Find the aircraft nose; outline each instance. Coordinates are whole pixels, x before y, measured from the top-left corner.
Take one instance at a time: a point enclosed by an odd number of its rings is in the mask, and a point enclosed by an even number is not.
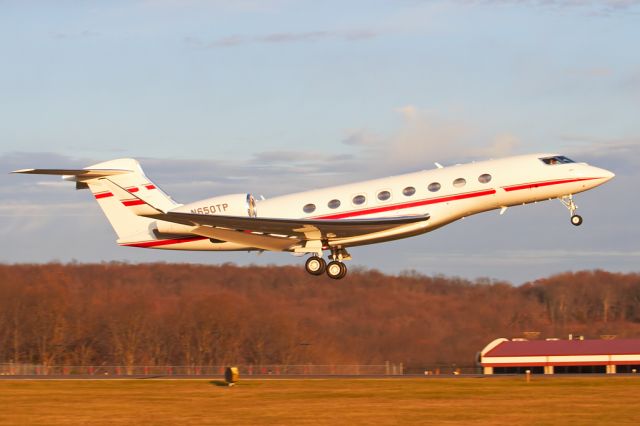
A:
[[[603,173],[603,175],[602,176],[608,181],[615,177],[615,173],[605,169],[601,169]]]
[[[593,170],[594,174],[593,175],[594,177],[598,177],[600,179],[604,182],[606,182],[612,179],[615,175],[614,173],[608,170],[601,168],[594,167],[595,170]]]

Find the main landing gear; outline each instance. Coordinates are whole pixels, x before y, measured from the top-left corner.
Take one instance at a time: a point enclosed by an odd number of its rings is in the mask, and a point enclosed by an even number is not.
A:
[[[329,277],[333,279],[342,279],[347,273],[347,268],[345,264],[339,261],[331,261],[327,266],[326,272]]]
[[[336,280],[344,278],[347,273],[347,267],[342,261],[352,259],[345,249],[332,249],[332,252],[330,256],[331,261],[327,264],[324,259],[323,259],[317,255],[314,255],[308,258],[305,264],[305,268],[308,273],[318,276],[326,272],[327,276]]]
[[[313,275],[320,275],[324,273],[326,269],[326,263],[324,259],[315,255],[308,258],[305,264],[305,268],[307,272]]]
[[[583,222],[583,218],[579,215],[575,213],[578,207],[573,200],[572,194],[571,195],[563,196],[558,199],[565,205],[565,206],[570,212],[571,216],[570,221],[575,226],[580,226]]]

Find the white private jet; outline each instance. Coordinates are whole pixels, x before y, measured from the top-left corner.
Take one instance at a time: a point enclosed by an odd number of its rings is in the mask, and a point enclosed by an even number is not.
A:
[[[445,167],[436,162],[436,169],[281,196],[270,199],[257,199],[247,193],[218,196],[187,204],[178,204],[148,179],[135,159],[119,159],[100,163],[81,169],[22,169],[12,173],[63,175],[64,180],[75,181],[77,189],[90,189],[114,229],[120,246],[181,250],[237,251],[282,251],[300,255],[310,254],[305,266],[309,274],[320,275],[325,272],[333,279],[343,279],[347,271],[344,261],[352,259],[346,248],[406,238],[428,232],[470,215],[496,209],[502,214],[508,207],[557,198],[569,209],[572,224],[577,226],[583,223],[572,195],[601,185],[614,177],[614,173],[555,154],[533,154]],[[330,252],[328,264],[322,257],[325,250]]]

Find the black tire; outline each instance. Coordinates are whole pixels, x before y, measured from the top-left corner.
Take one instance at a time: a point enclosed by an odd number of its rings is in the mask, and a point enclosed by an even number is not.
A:
[[[341,267],[342,267],[342,271],[338,279],[340,279],[344,278],[347,274],[347,268],[345,264],[344,263],[340,263]]]
[[[332,261],[327,264],[326,268],[326,272],[329,277],[336,280],[342,278],[346,272],[346,267],[340,262],[336,261]]]
[[[315,276],[321,275],[325,272],[326,264],[325,260],[320,257],[316,256],[312,256],[308,258],[305,264],[305,268],[308,273],[312,275],[317,275]]]
[[[579,215],[575,215],[571,216],[571,223],[575,226],[580,226],[583,222],[583,218]]]

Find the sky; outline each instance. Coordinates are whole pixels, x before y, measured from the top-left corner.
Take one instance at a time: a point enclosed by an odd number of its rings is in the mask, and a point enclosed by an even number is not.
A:
[[[558,152],[616,172],[615,180],[575,198],[585,222],[579,229],[570,225],[568,211],[555,201],[473,216],[425,235],[385,244],[353,248],[350,267],[373,268],[393,274],[412,271],[470,278],[485,277],[520,283],[564,271],[599,268],[624,272],[640,270],[640,230],[635,216],[640,207],[637,185],[640,180],[640,1],[632,0],[451,0],[400,0],[334,1],[242,0],[18,1],[0,0],[0,233],[0,263],[67,261],[185,262],[255,264],[303,264],[302,260],[285,253],[216,253],[176,252],[117,247],[114,233],[90,195],[55,177],[9,175],[12,170],[34,167],[81,167],[115,158],[134,157],[141,162],[147,175],[180,203],[239,191],[270,196],[432,168],[434,162],[448,164],[534,152]]]

